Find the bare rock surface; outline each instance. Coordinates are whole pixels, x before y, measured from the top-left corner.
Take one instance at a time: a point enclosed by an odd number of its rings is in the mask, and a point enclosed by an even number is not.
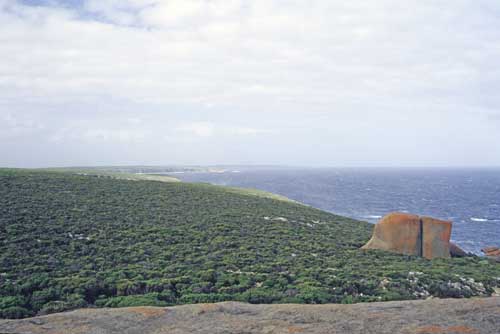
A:
[[[439,220],[431,217],[421,217],[422,227],[422,256],[429,259],[438,258],[450,258],[450,245],[451,229],[452,225],[451,222]]]
[[[422,256],[428,259],[441,258],[450,258],[450,240],[452,223],[429,217],[421,217],[411,214],[394,212],[383,217],[375,227],[372,237],[361,249],[379,249],[404,254]]]
[[[466,252],[453,242],[450,242],[450,255],[453,257],[465,257],[470,255],[470,254]]]
[[[493,247],[486,247],[481,250],[485,255],[487,257],[495,261],[500,263],[500,248],[492,246]]]
[[[421,227],[419,216],[405,213],[390,213],[382,218],[375,226],[372,237],[367,244],[362,247],[364,249],[378,249],[411,255],[421,255]]]
[[[134,334],[225,333],[356,333],[443,334],[500,334],[500,297],[472,299],[440,299],[370,303],[347,305],[330,304],[326,305],[255,305],[233,302],[188,305],[164,308],[146,307],[137,307],[117,309],[84,309],[70,312],[19,320],[0,320],[0,333],[47,334],[79,333],[98,334]]]

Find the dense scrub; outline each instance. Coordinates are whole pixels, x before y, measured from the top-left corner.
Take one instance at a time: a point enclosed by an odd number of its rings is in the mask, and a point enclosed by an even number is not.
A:
[[[90,306],[113,307],[136,305],[167,305],[235,300],[257,303],[350,303],[364,301],[426,298],[430,295],[444,297],[464,297],[490,294],[500,282],[500,266],[478,257],[434,261],[376,251],[359,251],[359,247],[369,239],[372,228],[369,224],[334,215],[295,203],[264,196],[258,192],[248,192],[202,184],[172,183],[120,180],[107,177],[75,175],[63,173],[11,170],[0,170],[0,317],[15,318]]]

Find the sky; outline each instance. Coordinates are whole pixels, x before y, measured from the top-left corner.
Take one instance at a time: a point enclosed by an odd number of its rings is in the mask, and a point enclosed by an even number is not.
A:
[[[365,1],[308,0],[0,0],[0,167],[43,167],[54,166],[264,164],[314,166],[500,166],[500,2],[496,0],[387,0]]]

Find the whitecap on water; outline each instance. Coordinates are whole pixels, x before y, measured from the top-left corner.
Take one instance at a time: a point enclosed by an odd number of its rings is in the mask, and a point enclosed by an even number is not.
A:
[[[488,222],[488,219],[483,218],[479,218],[471,217],[470,220],[476,222]]]

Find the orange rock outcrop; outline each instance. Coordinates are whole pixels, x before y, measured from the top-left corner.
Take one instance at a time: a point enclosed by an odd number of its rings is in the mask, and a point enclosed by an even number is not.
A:
[[[421,217],[422,227],[422,237],[423,243],[421,256],[429,259],[438,258],[450,258],[450,242],[452,223],[448,221],[444,221],[429,217]]]
[[[485,255],[487,257],[499,263],[500,263],[500,248],[498,247],[485,247],[485,248],[481,250]]]
[[[401,213],[390,213],[381,219],[379,223],[375,226],[372,237],[368,243],[361,248],[364,249],[379,249],[404,254],[422,256],[429,259],[438,258],[450,258],[450,250],[451,222],[444,221],[429,217],[420,217],[416,215]]]

